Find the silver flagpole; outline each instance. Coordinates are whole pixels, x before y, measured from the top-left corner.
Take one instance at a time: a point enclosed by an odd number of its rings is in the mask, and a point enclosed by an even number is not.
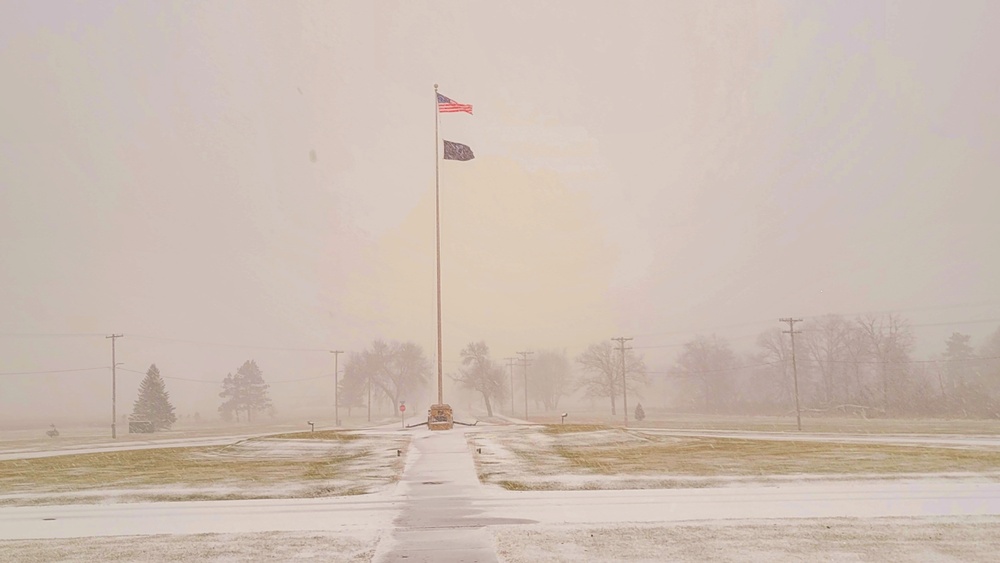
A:
[[[442,330],[441,286],[440,217],[439,172],[439,150],[440,144],[439,129],[438,84],[434,84],[435,137],[435,188],[436,230],[436,284],[437,306],[437,404],[443,404],[443,387]]]

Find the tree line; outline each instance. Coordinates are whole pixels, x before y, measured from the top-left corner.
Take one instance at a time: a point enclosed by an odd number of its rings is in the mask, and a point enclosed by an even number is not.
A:
[[[940,353],[927,361],[913,358],[914,335],[911,324],[897,313],[847,318],[836,314],[803,321],[795,327],[795,372],[793,372],[791,338],[778,326],[758,334],[754,350],[738,354],[727,340],[714,336],[699,336],[685,343],[665,377],[662,388],[664,403],[674,409],[704,412],[761,412],[786,413],[795,406],[795,375],[797,371],[800,404],[804,410],[825,413],[848,413],[866,416],[931,416],[1000,417],[1000,328],[977,349],[971,345],[971,336],[955,332],[944,342]]]
[[[699,335],[682,344],[680,352],[664,371],[649,371],[642,355],[629,348],[623,353],[609,341],[594,343],[572,359],[561,350],[536,350],[529,363],[500,364],[484,341],[470,342],[460,351],[460,367],[448,374],[451,380],[479,396],[488,417],[499,411],[522,413],[519,397],[513,397],[514,381],[533,403],[533,410],[556,411],[562,399],[575,393],[604,402],[609,413],[617,416],[624,389],[637,401],[656,397],[661,407],[677,411],[715,413],[793,414],[796,374],[800,406],[806,412],[871,416],[946,416],[1000,418],[1000,328],[976,348],[970,335],[955,332],[943,343],[940,353],[926,361],[913,358],[914,336],[911,324],[897,313],[849,318],[835,314],[807,320],[796,326],[794,373],[791,338],[779,326],[758,333],[752,350],[738,352],[728,340],[714,335]],[[409,397],[416,399],[431,388],[432,363],[417,343],[376,340],[363,350],[349,353],[338,389],[339,405],[348,409],[383,404],[393,409]],[[222,380],[220,415],[224,420],[251,422],[264,413],[275,414],[261,368],[251,358]],[[151,422],[154,430],[168,429],[177,420],[162,378],[154,363],[141,383],[130,419]]]

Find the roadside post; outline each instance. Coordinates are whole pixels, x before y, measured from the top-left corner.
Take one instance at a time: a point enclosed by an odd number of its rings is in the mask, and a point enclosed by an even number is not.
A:
[[[400,401],[400,405],[399,408],[401,415],[401,424],[402,428],[405,428],[405,412],[406,408],[405,405],[405,401]]]

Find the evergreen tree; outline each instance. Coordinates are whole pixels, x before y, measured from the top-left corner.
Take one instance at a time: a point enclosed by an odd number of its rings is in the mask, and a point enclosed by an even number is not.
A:
[[[645,413],[641,403],[637,403],[634,414],[635,421],[643,421],[645,417]]]
[[[241,412],[246,414],[245,421],[250,422],[254,419],[254,414],[267,411],[271,408],[272,404],[267,391],[269,387],[264,381],[261,371],[254,360],[247,360],[237,371],[235,375],[228,373],[223,382],[223,391],[218,395],[226,400],[218,409],[224,419],[230,420],[234,417],[239,421]]]
[[[138,397],[134,403],[132,416],[132,420],[143,420],[151,422],[154,430],[169,429],[176,420],[176,416],[174,412],[174,406],[170,403],[169,394],[165,388],[165,384],[157,367],[152,363],[139,387]]]

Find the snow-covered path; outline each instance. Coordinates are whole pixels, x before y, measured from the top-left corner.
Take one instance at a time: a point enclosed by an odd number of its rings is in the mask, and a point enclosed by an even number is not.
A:
[[[377,549],[376,560],[380,563],[438,561],[475,561],[481,563],[497,562],[491,536],[486,529],[487,524],[514,524],[532,522],[515,517],[506,519],[483,519],[482,510],[473,505],[488,494],[479,481],[465,435],[468,429],[457,428],[449,432],[429,432],[416,435],[411,445],[406,466],[395,494],[404,501],[390,533],[385,535]]]

